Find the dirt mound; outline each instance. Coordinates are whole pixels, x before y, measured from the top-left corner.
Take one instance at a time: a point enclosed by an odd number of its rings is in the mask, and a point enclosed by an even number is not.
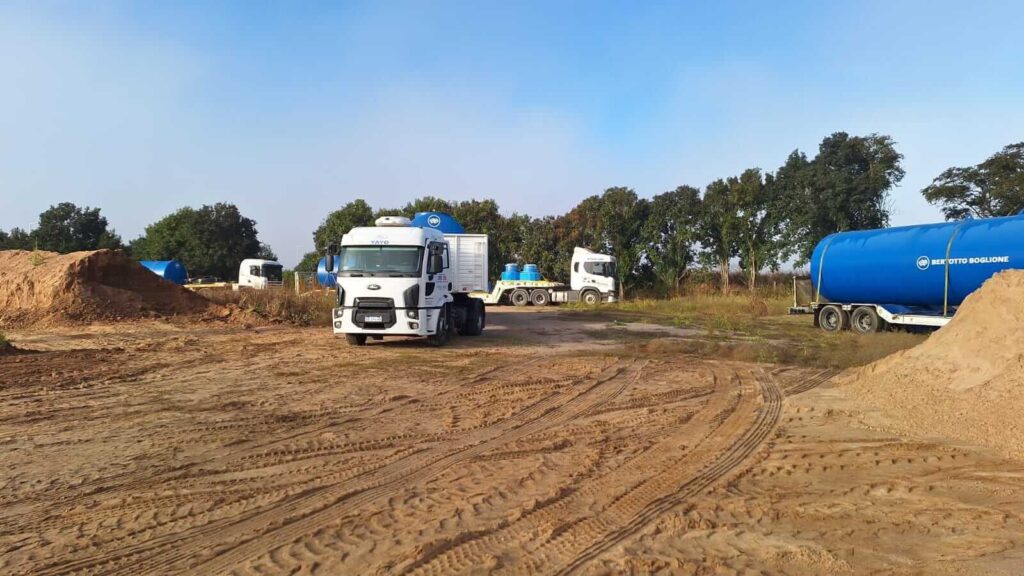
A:
[[[926,435],[940,435],[992,447],[1013,458],[1024,459],[1024,414],[1019,407],[1024,406],[1024,271],[1006,271],[995,276],[967,298],[952,321],[915,348],[895,354],[852,373],[841,382],[854,396],[870,401],[896,417],[896,426],[903,430]]]
[[[57,323],[74,323],[204,314],[219,316],[223,312],[220,308],[194,293],[158,277],[120,251],[106,250],[65,254],[19,251],[0,251],[0,326],[10,327]]]

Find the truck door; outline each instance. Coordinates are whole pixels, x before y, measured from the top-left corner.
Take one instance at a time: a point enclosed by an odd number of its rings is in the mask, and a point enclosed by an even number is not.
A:
[[[449,299],[448,256],[447,243],[432,242],[428,244],[426,268],[426,278],[424,294],[424,306],[428,308],[441,308]],[[431,269],[431,260],[433,255],[441,255],[443,264],[440,270]]]

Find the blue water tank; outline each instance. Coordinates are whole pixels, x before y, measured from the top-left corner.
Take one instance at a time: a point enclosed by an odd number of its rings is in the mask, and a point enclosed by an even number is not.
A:
[[[1012,268],[1024,268],[1024,215],[1007,217],[967,220],[934,224],[838,233],[826,237],[816,246],[811,259],[811,280],[816,291],[832,302],[880,304],[942,308],[945,298],[947,269],[949,277],[948,306],[956,306],[997,272]]]
[[[516,281],[520,279],[520,274],[518,266],[516,263],[507,263],[501,275],[501,280],[510,281]]]
[[[188,280],[188,275],[184,265],[175,260],[161,261],[145,260],[138,262],[143,266],[164,279],[180,285],[186,284]]]
[[[411,222],[412,226],[416,227],[437,229],[445,234],[465,234],[465,229],[455,218],[448,214],[440,212],[420,212],[415,214]]]
[[[316,277],[318,284],[327,288],[332,288],[336,286],[337,282],[336,275],[340,267],[340,258],[335,257],[334,262],[334,270],[330,272],[326,269],[326,257],[323,257],[318,261]]]
[[[519,279],[529,281],[537,281],[541,280],[541,276],[538,268],[536,264],[525,264],[520,275]]]

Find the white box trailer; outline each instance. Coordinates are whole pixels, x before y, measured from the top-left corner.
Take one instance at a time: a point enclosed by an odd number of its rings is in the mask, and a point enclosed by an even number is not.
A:
[[[455,293],[485,292],[489,290],[488,275],[488,236],[484,234],[445,234],[445,238],[448,242],[450,252],[449,256],[450,274],[453,285],[451,291]]]

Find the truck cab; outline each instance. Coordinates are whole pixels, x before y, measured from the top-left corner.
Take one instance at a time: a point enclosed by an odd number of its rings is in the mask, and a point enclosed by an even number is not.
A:
[[[446,343],[452,331],[467,335],[477,335],[482,332],[485,320],[483,302],[455,290],[452,255],[448,241],[443,233],[430,228],[412,227],[408,218],[388,216],[378,219],[375,227],[357,227],[344,235],[338,250],[329,249],[326,264],[327,269],[334,268],[337,257],[336,305],[332,314],[333,334],[344,335],[350,344],[360,346],[366,344],[367,338],[382,339],[386,336],[421,336],[437,346]]]
[[[240,265],[237,286],[258,289],[274,288],[283,286],[283,266],[276,261],[263,259],[244,259]]]
[[[600,301],[609,302],[616,302],[616,283],[617,279],[616,260],[614,256],[596,253],[586,248],[576,247],[571,261],[570,286],[573,292],[580,294],[580,300],[591,305]]]

